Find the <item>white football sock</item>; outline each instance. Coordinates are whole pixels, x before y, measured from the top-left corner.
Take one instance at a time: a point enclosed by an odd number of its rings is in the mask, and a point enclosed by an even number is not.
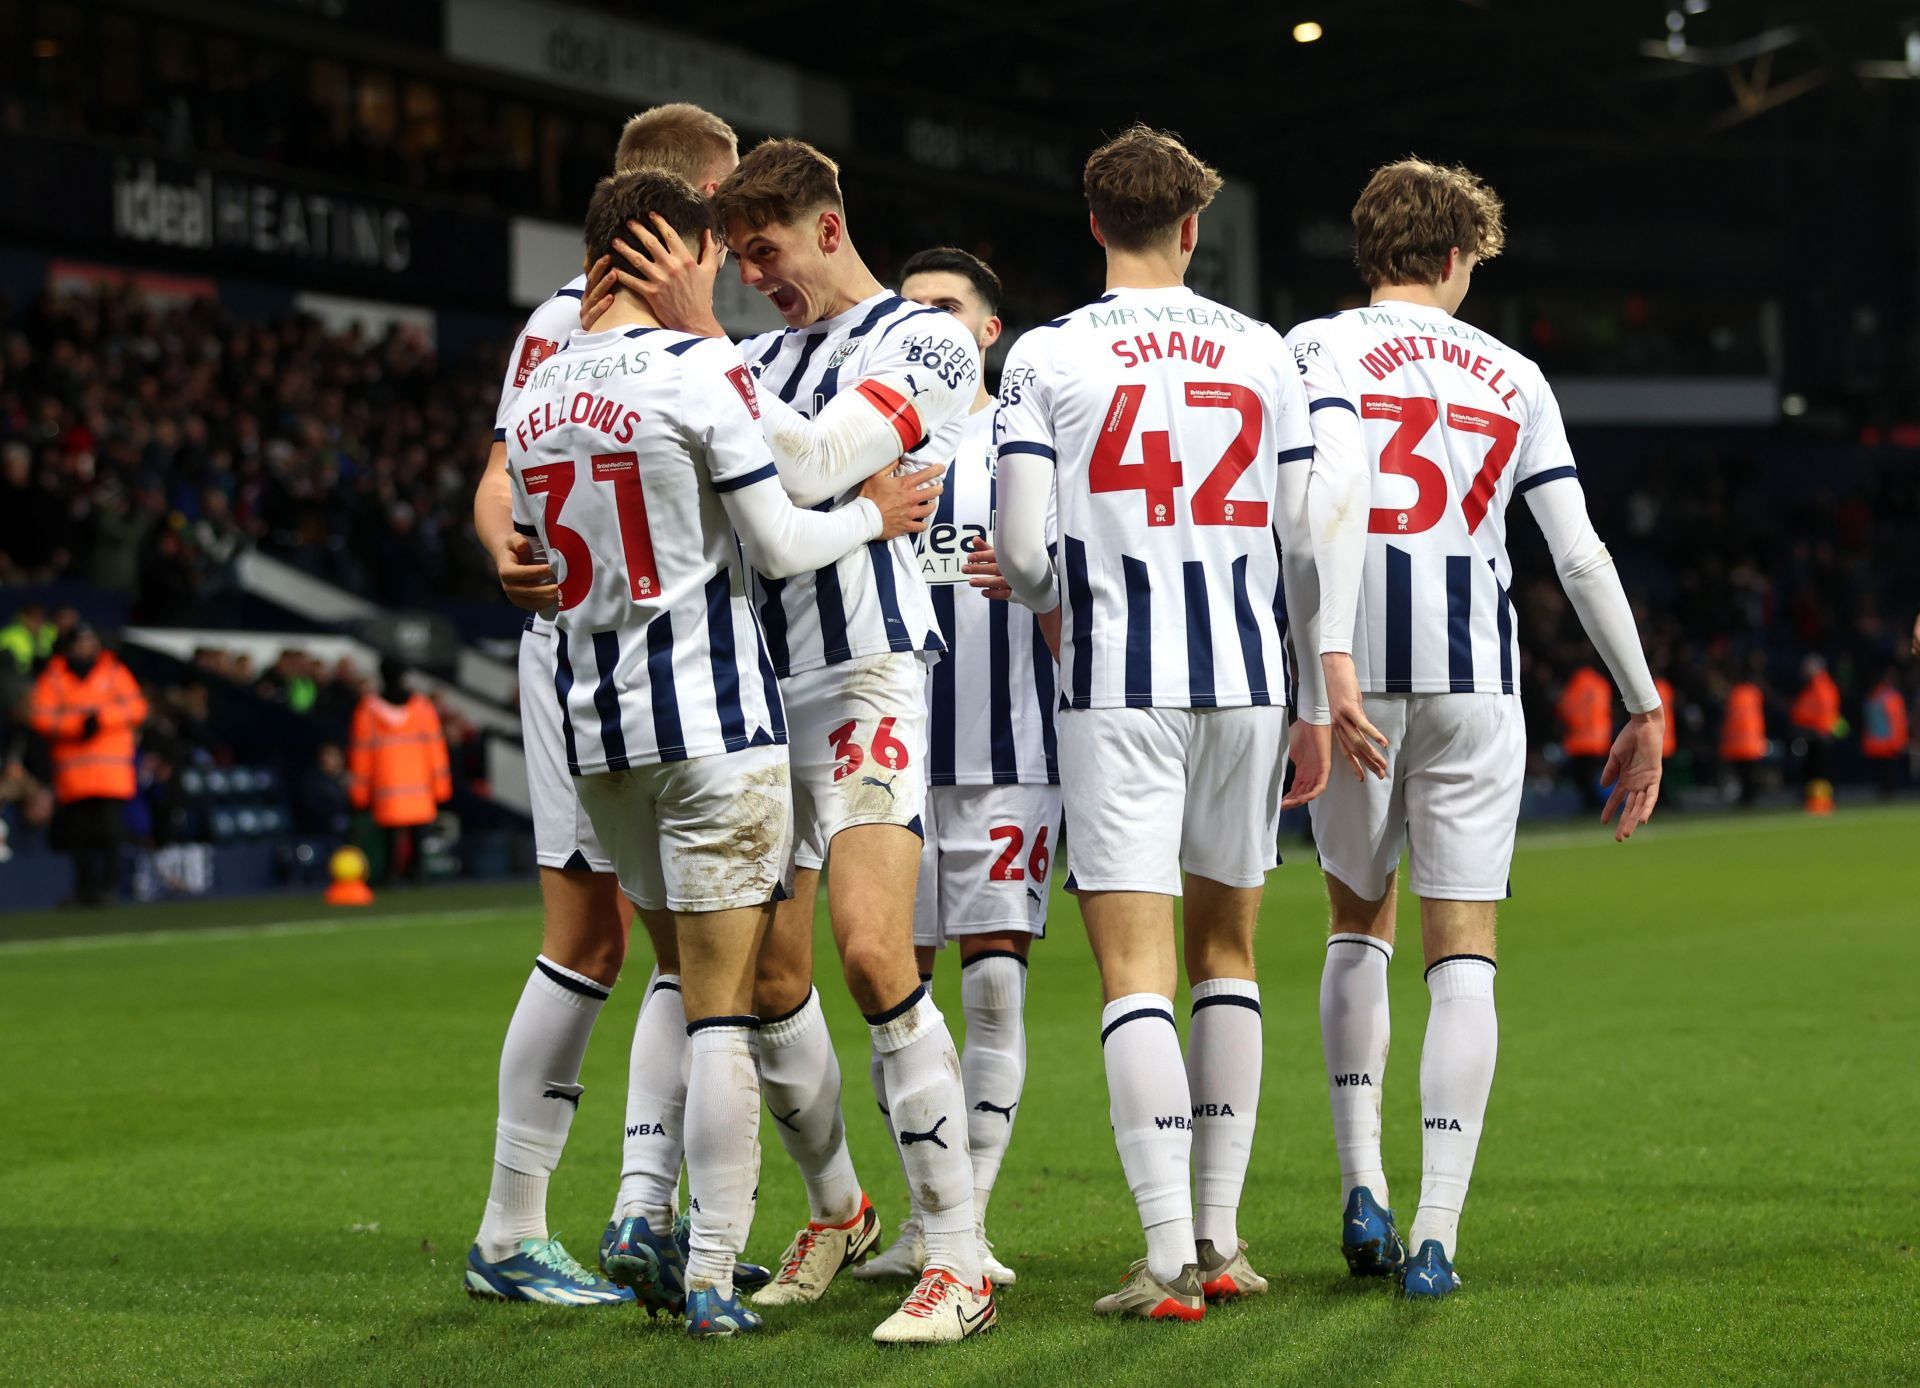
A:
[[[1431,1008],[1421,1058],[1421,1098],[1423,1121],[1423,1182],[1409,1247],[1416,1252],[1428,1239],[1439,1239],[1449,1260],[1453,1260],[1457,1230],[1479,1144],[1496,1061],[1498,1033],[1494,996],[1495,964],[1480,955],[1456,955],[1441,960],[1427,971]]]
[[[961,990],[966,1039],[961,1058],[977,1219],[984,1223],[987,1204],[1009,1144],[1014,1120],[1023,1091],[1027,1060],[1024,1003],[1028,969],[1025,961],[1009,950],[982,954],[962,965]]]
[[[609,993],[603,985],[539,956],[512,1017],[501,1052],[495,1155],[491,1188],[476,1242],[484,1259],[497,1262],[517,1252],[522,1239],[548,1237],[545,1206],[548,1181],[560,1159],[582,1090],[577,1080],[592,1027]]]
[[[1197,1239],[1210,1239],[1221,1256],[1232,1257],[1238,1246],[1237,1211],[1249,1163],[1257,1118],[1263,1058],[1262,1025],[1258,986],[1253,980],[1221,978],[1198,983],[1191,988],[1192,1011],[1188,1044],[1187,1068],[1194,1119],[1192,1141]]]
[[[870,1045],[869,1078],[878,1108],[891,1134],[891,1115],[886,1096],[884,1069],[880,1052]],[[904,1186],[908,1194],[910,1217],[917,1217],[920,1213],[919,1200],[912,1181],[907,1172],[904,1155],[896,1140],[891,1144],[899,1162]]]
[[[762,1094],[787,1152],[799,1168],[806,1186],[811,1220],[824,1224],[845,1224],[860,1211],[861,1188],[847,1147],[841,1104],[841,1074],[816,991],[810,991],[805,1003],[784,1017],[763,1024],[755,1039]]]
[[[967,1149],[965,1099],[957,1055],[943,1018],[924,983],[893,1009],[868,1017],[874,1049],[881,1055],[892,1127],[911,1186],[919,1192],[927,1266],[943,1268],[972,1288],[982,1283],[972,1191],[972,1168]]]
[[[750,1042],[756,1018],[716,1016],[687,1027],[689,1058],[685,1147],[688,1170],[690,1227],[686,1282],[689,1291],[712,1285],[723,1298],[732,1296],[734,1263],[750,1227],[760,1164],[758,1132],[759,1083]]]
[[[1381,1155],[1381,1109],[1385,1066],[1390,1038],[1388,969],[1393,947],[1385,941],[1360,933],[1336,933],[1329,938],[1320,989],[1320,1021],[1337,1155],[1341,1174],[1341,1198],[1343,1205],[1355,1187],[1365,1186],[1382,1206],[1391,1205]]]
[[[656,1233],[672,1223],[672,1206],[679,1179],[687,1085],[688,1038],[678,975],[654,973],[637,1020],[630,1057],[621,1179],[613,1217],[617,1220],[636,1215],[645,1217]]]
[[[1170,999],[1157,994],[1137,993],[1107,1003],[1101,1016],[1102,1040],[1116,1145],[1147,1237],[1149,1270],[1156,1279],[1171,1283],[1196,1257],[1190,1174],[1192,1137],[1191,1098]]]

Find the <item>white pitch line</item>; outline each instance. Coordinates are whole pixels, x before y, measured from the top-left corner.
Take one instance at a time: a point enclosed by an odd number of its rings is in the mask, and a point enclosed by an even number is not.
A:
[[[320,918],[248,925],[138,931],[0,942],[0,956],[32,953],[77,952],[136,944],[155,944],[333,934],[352,931],[387,929],[416,924],[452,924],[501,915],[501,910],[467,909],[447,912],[426,912],[344,918]]]

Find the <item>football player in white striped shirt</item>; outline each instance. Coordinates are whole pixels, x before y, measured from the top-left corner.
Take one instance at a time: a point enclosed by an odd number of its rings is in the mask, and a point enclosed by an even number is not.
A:
[[[847,982],[881,1054],[898,1147],[923,1201],[927,1270],[898,1312],[874,1332],[880,1342],[956,1340],[992,1326],[997,1310],[980,1268],[965,1134],[964,1093],[950,1036],[915,968],[911,933],[927,760],[924,662],[941,649],[941,637],[911,544],[895,540],[804,576],[759,582],[760,612],[789,713],[797,833],[795,900],[783,904],[760,960],[761,1073],[770,1109],[806,1183],[811,1216],[758,1305],[814,1301],[840,1269],[864,1256],[880,1231],[846,1150],[838,1068],[811,983],[813,906],[820,868],[833,848],[829,903]],[[835,163],[802,141],[769,139],[747,155],[715,194],[716,213],[745,285],[765,294],[790,327],[743,343],[740,352],[759,375],[764,427],[789,494],[801,505],[829,505],[878,469],[949,463],[978,388],[978,345],[947,313],[908,302],[880,286],[850,241]],[[663,229],[654,267],[640,270],[663,322],[717,334],[707,293],[718,257],[696,256]]]
[[[1614,788],[1602,822],[1620,812],[1616,839],[1625,839],[1655,808],[1661,775],[1662,709],[1620,580],[1591,524],[1557,404],[1537,367],[1501,342],[1455,316],[1475,266],[1503,248],[1503,210],[1498,197],[1471,173],[1408,159],[1377,170],[1354,208],[1358,264],[1372,292],[1370,305],[1299,325],[1288,339],[1307,390],[1318,455],[1309,502],[1322,587],[1321,642],[1334,732],[1348,766],[1312,806],[1316,837],[1333,907],[1321,996],[1323,1042],[1342,1181],[1344,1250],[1355,1275],[1396,1276],[1408,1295],[1441,1297],[1456,1289],[1455,1238],[1482,1128],[1498,1044],[1494,1000],[1496,902],[1506,896],[1526,756],[1504,511],[1523,494],[1541,527],[1572,605],[1622,691],[1632,717],[1615,744],[1602,778]],[[1380,1156],[1381,1088],[1388,1043],[1387,966],[1393,949],[1397,862],[1410,843],[1409,885],[1419,897],[1431,1011],[1421,1058],[1424,1166],[1410,1259],[1395,1226]]]
[[[963,566],[970,549],[989,554],[997,476],[992,450],[993,399],[980,384],[933,523],[921,539],[920,558],[947,653],[928,673],[929,777],[913,937],[921,979],[931,985],[937,948],[958,941],[966,1038],[961,1058],[982,1265],[995,1287],[1010,1285],[1016,1275],[993,1255],[984,1228],[987,1204],[1011,1138],[1026,1071],[1025,994],[1029,947],[1046,930],[1051,860],[1058,846],[1061,812],[1053,724],[1059,613],[1037,616],[989,597],[970,583]],[[986,264],[965,251],[944,246],[918,252],[902,265],[901,295],[955,316],[985,352],[1000,337],[1000,280]],[[920,1276],[923,1264],[921,1220],[916,1208],[888,1250],[852,1272],[861,1280]],[[878,1053],[869,1070],[882,1113],[888,1109]]]
[[[1283,803],[1289,691],[1284,642],[1291,615],[1304,684],[1317,684],[1317,592],[1304,514],[1313,449],[1304,395],[1278,333],[1183,286],[1205,208],[1220,178],[1171,136],[1136,125],[1091,155],[1084,176],[1094,235],[1107,250],[1107,293],[1095,302],[1021,337],[1003,368],[997,424],[999,478],[998,565],[1020,600],[1039,612],[1063,605],[1059,762],[1072,838],[1070,888],[1077,891],[1104,985],[1102,1036],[1117,1146],[1147,1235],[1147,1254],[1097,1312],[1198,1321],[1206,1298],[1262,1292],[1237,1233],[1237,1210],[1254,1132],[1262,1046],[1252,940],[1282,808],[1312,796],[1326,780],[1326,727],[1294,726],[1295,789]],[[1171,1002],[1177,975],[1172,898],[1182,894],[1194,1020],[1184,1067]],[[1057,504],[1058,557],[1047,545],[1046,515]]]
[[[621,970],[627,949],[627,920],[610,862],[581,807],[566,761],[558,702],[538,692],[552,689],[555,671],[553,622],[547,617],[558,592],[528,516],[515,513],[506,459],[506,431],[521,393],[538,366],[558,352],[577,326],[586,275],[564,285],[530,316],[517,338],[503,379],[492,450],[474,498],[475,532],[496,562],[505,594],[528,613],[518,655],[526,763],[545,920],[541,959],[578,983],[588,1003],[552,1009],[542,1002],[561,986],[536,970],[508,1035],[502,1059],[502,1122],[526,1126],[553,1103],[517,1094],[509,1074],[575,1081],[587,1030]],[[600,1264],[613,1284],[565,1291],[582,1302],[625,1297],[629,1288],[655,1309],[679,1299],[672,1207],[679,1178],[687,1043],[672,919],[665,911],[640,913],[657,958],[639,1013],[631,1048],[620,1188],[600,1249]],[[708,194],[738,163],[735,134],[724,120],[683,102],[654,108],[628,121],[615,148],[615,172],[655,166],[677,173]],[[518,1259],[522,1240],[546,1237],[544,1175],[498,1168],[480,1243],[488,1260]],[[503,1283],[509,1295],[528,1296],[570,1286],[570,1273],[542,1267],[536,1279]],[[766,1273],[742,1264],[743,1286]],[[657,1263],[666,1269],[664,1279],[640,1276]]]
[[[508,421],[508,460],[519,509],[530,516],[558,577],[554,683],[569,771],[624,890],[643,910],[670,912],[680,952],[689,1055],[685,1136],[692,1216],[684,1286],[690,1334],[733,1334],[762,1327],[731,1285],[757,1182],[758,1085],[751,1047],[754,962],[790,861],[790,810],[784,724],[776,681],[748,600],[741,544],[763,573],[798,573],[914,527],[935,498],[908,479],[876,475],[850,504],[826,514],[795,508],[785,495],[759,429],[753,380],[725,343],[661,329],[638,297],[623,290],[594,332],[576,331],[559,354],[536,368]],[[603,181],[587,214],[587,249],[602,255],[632,220],[656,214],[695,236],[708,224],[708,202],[684,180],[661,170],[640,170]]]

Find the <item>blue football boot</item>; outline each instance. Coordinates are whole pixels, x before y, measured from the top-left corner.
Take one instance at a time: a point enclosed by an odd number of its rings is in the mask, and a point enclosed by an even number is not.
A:
[[[633,1304],[634,1292],[596,1275],[572,1259],[557,1238],[531,1239],[522,1240],[516,1253],[498,1262],[485,1261],[477,1244],[470,1249],[464,1283],[468,1294],[474,1298],[579,1306]]]
[[[630,1291],[639,1304],[651,1314],[666,1311],[678,1314],[684,1302],[685,1245],[670,1232],[655,1232],[643,1216],[630,1216],[607,1224],[600,1242],[600,1267],[609,1281]]]
[[[764,1287],[772,1278],[771,1270],[763,1266],[742,1261],[736,1258],[733,1281],[737,1291],[750,1293]],[[690,1213],[682,1211],[674,1224],[674,1240],[682,1255],[683,1262],[690,1254]]]
[[[687,1334],[693,1338],[718,1338],[758,1332],[765,1328],[764,1318],[743,1303],[737,1285],[732,1296],[723,1299],[715,1288],[696,1289],[686,1297],[685,1315]]]
[[[1430,1239],[1425,1241],[1406,1268],[1402,1277],[1401,1289],[1406,1296],[1425,1299],[1438,1299],[1453,1294],[1462,1284],[1439,1240]]]
[[[1393,1211],[1380,1205],[1367,1187],[1361,1186],[1351,1192],[1343,1215],[1342,1250],[1351,1275],[1358,1277],[1388,1277],[1398,1275],[1408,1262],[1407,1250],[1395,1226]]]

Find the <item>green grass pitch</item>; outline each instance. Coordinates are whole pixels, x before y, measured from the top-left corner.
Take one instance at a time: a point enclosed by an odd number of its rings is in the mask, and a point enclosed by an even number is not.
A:
[[[1020,1272],[993,1336],[936,1354],[878,1351],[866,1338],[898,1294],[845,1281],[818,1306],[776,1314],[764,1339],[699,1345],[642,1314],[470,1303],[459,1277],[488,1181],[498,1043],[539,939],[531,886],[387,894],[370,912],[321,925],[322,907],[283,900],[123,912],[88,928],[229,927],[59,942],[17,941],[43,920],[1,918],[0,1023],[0,1379],[11,1384],[833,1384],[1051,1384],[1910,1383],[1920,1378],[1920,901],[1920,809],[1729,821],[1664,816],[1641,840],[1615,847],[1596,826],[1523,837],[1502,925],[1500,1068],[1461,1244],[1462,1296],[1422,1308],[1345,1277],[1315,1010],[1325,908],[1309,851],[1273,876],[1260,940],[1267,1048],[1261,1122],[1241,1227],[1275,1291],[1189,1326],[1102,1323],[1087,1309],[1123,1272],[1141,1243],[1106,1121],[1096,977],[1075,912],[1063,898],[1031,971],[1029,1088],[990,1222],[1001,1256]],[[647,967],[643,947],[601,1019],[571,1146],[553,1185],[552,1225],[590,1261],[616,1179],[629,1029]],[[1388,1167],[1405,1218],[1419,1186],[1417,1064],[1426,1004],[1410,910],[1394,971],[1396,1044],[1386,1092]],[[853,1154],[890,1230],[902,1207],[897,1168],[867,1090],[865,1038],[820,936],[821,983],[840,1049]],[[769,1131],[752,1255],[771,1262],[804,1214],[798,1179]],[[959,1027],[955,960],[945,958],[936,994]]]

